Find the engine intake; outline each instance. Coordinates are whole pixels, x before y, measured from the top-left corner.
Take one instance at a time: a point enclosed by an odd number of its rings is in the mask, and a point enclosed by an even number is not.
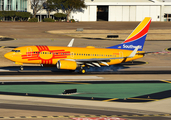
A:
[[[77,63],[75,61],[63,60],[59,60],[56,65],[58,69],[62,69],[71,70],[75,70],[77,67]]]

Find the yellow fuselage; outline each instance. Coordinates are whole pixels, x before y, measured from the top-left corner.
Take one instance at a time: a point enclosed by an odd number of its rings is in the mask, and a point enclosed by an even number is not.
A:
[[[122,57],[126,57],[130,55],[133,52],[130,50],[112,49],[100,48],[96,48],[89,46],[85,48],[77,47],[66,47],[48,46],[23,46],[25,47],[20,47],[16,48],[10,52],[5,54],[4,56],[17,64],[18,64],[22,65],[23,63],[38,64],[49,64],[54,65],[59,61],[57,60],[66,59],[72,60],[89,59],[110,58]],[[141,58],[143,57],[143,54],[136,54],[134,57],[125,59],[110,59],[107,63],[108,65],[119,64],[119,63],[126,62]],[[144,53],[144,51],[139,51],[136,53]],[[103,63],[99,64],[102,65],[103,65]]]

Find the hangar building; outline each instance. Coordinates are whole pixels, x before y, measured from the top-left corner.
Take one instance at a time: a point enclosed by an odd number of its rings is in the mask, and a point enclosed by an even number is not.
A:
[[[154,21],[171,21],[171,0],[85,0],[85,3],[87,7],[86,9],[78,10],[72,12],[70,16],[71,19],[74,19],[80,21],[140,21],[145,17],[152,17],[153,22]],[[0,0],[0,11],[25,11],[33,13],[33,10],[30,3],[30,0]],[[44,8],[37,13],[38,20],[42,22],[42,19],[47,18],[47,12]],[[57,11],[53,11],[52,13],[51,11],[51,18],[55,18],[53,16],[56,12]]]
[[[171,0],[85,0],[85,2],[87,6],[87,8],[79,11],[73,11],[71,15],[71,18],[81,21],[140,21],[145,17],[152,17],[152,20],[155,21],[170,21],[171,19]]]

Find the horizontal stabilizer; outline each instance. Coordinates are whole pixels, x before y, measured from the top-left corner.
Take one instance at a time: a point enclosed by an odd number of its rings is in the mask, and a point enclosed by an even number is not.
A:
[[[137,51],[138,51],[138,50],[140,46],[137,46],[134,50],[128,57],[129,58],[131,58],[135,56]]]

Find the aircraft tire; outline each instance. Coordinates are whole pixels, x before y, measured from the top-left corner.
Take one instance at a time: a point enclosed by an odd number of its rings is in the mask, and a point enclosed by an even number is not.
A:
[[[22,67],[19,69],[22,71],[25,69]]]
[[[86,72],[86,70],[84,69],[80,69],[80,73],[83,74],[87,73]]]

